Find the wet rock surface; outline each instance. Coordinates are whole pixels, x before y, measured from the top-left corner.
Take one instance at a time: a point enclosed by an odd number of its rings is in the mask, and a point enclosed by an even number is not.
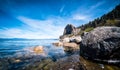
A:
[[[96,28],[92,31],[86,34],[82,37],[83,39],[80,45],[80,54],[84,57],[94,60],[99,60],[97,61],[101,60],[99,61],[106,60],[118,60],[120,65],[120,54],[119,56],[120,52],[120,28],[118,27],[98,27]]]
[[[35,56],[27,58],[8,58],[0,59],[0,70],[120,70],[120,68],[112,65],[102,64],[95,62],[90,61],[85,59],[81,57],[77,54],[75,54],[61,58],[55,60],[57,61],[54,61],[50,58],[42,58],[38,56]],[[13,62],[17,60],[20,60],[20,62]]]
[[[76,70],[80,70],[78,69],[84,70],[82,66],[79,62],[80,62],[79,59],[79,55],[74,55],[70,56],[67,56],[63,58],[58,59],[55,61],[54,61],[50,58],[39,59],[41,58],[39,57],[37,57],[37,56],[33,58],[32,57],[30,58],[10,58],[0,59],[0,70],[52,70],[50,69],[55,70],[67,70],[71,69]],[[18,62],[14,62],[17,60],[21,60]]]
[[[85,69],[86,70],[119,70],[120,68],[116,66],[112,65],[104,64],[99,63],[94,61],[94,62],[90,60],[87,60],[82,57],[80,57],[80,61],[83,66]]]

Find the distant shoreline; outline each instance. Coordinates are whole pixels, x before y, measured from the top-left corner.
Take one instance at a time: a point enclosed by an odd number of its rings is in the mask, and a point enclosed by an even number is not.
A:
[[[48,38],[44,39],[33,39],[21,38],[0,38],[0,40],[60,40],[56,38],[46,39]]]

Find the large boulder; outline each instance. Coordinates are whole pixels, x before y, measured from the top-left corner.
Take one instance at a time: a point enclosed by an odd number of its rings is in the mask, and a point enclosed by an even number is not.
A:
[[[98,27],[96,28],[92,31],[86,34],[83,34],[85,35],[81,37],[83,38],[80,44],[80,55],[87,58],[95,60],[118,60],[120,63],[120,27]]]

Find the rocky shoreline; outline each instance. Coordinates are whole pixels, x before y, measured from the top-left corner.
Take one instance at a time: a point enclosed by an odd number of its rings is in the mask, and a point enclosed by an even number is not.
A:
[[[120,55],[119,57],[120,51],[119,52],[120,48],[120,28],[118,27],[98,27],[93,30],[89,32],[84,32],[81,36],[79,35],[74,35],[70,36],[68,33],[67,36],[65,32],[69,32],[66,30],[65,31],[62,38],[60,36],[60,38],[59,42],[57,42],[51,43],[56,47],[63,47],[67,55],[65,56],[55,55],[57,56],[51,57],[47,57],[47,58],[40,55],[43,54],[44,56],[44,46],[34,46],[36,47],[29,49],[34,53],[38,55],[35,55],[27,57],[18,57],[0,58],[0,70],[36,70],[120,70],[119,65],[120,67]],[[74,31],[70,32],[73,34],[72,32],[75,32],[75,34],[78,34],[78,33]],[[74,28],[76,28],[69,25],[69,27],[70,27]]]
[[[120,50],[119,52],[120,48],[120,44],[119,46],[120,42],[120,28],[118,27],[97,27],[99,28],[95,28],[94,30],[83,36],[83,39],[80,44],[81,48],[80,47],[80,52],[81,56],[86,57],[89,59],[90,59],[98,61],[107,62],[110,64],[110,63],[113,64],[117,64],[119,67],[120,63]]]
[[[76,32],[76,30],[74,26],[69,24],[69,25],[66,26],[64,32],[62,36],[60,36],[60,42],[54,43],[52,44],[59,46],[63,46],[67,51],[72,52],[77,49],[78,50],[79,48],[80,52],[80,56],[88,60],[102,64],[107,64],[114,65],[119,67],[120,65],[120,50],[119,52],[120,48],[120,28],[118,27],[108,27],[102,26],[104,27],[98,27],[93,30],[89,32],[84,32],[84,33],[80,35],[82,36],[74,35],[79,33]]]

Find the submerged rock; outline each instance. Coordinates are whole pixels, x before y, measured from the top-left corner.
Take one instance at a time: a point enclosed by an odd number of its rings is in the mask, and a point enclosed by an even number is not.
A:
[[[106,60],[111,60],[109,59],[115,60],[119,60],[120,62],[120,27],[98,27],[96,28],[92,31],[86,34],[82,37],[83,39],[80,45],[81,49],[80,47],[80,54],[84,57],[95,60],[95,59]]]
[[[41,53],[45,52],[44,51],[43,46],[37,46],[33,48],[33,51],[38,54]]]
[[[54,68],[51,70],[85,70],[84,66],[83,65],[82,63],[81,65],[79,58],[81,56],[77,55],[70,55],[72,56],[62,58],[56,61],[52,67]]]
[[[15,63],[18,63],[22,61],[19,59],[14,60]]]

